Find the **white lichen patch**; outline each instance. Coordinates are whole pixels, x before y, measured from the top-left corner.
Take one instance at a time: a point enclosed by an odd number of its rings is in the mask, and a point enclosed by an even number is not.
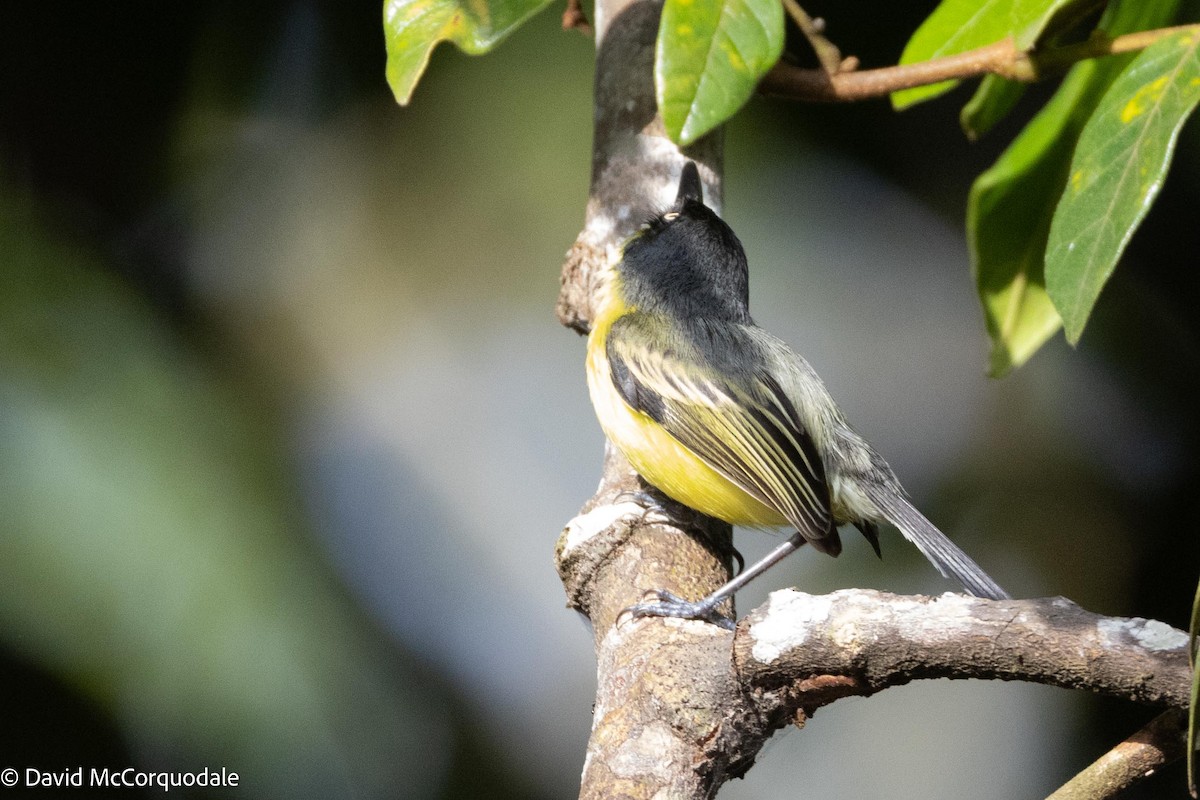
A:
[[[865,629],[876,623],[891,613],[889,609],[867,599],[858,590],[840,590],[831,594],[832,607],[826,635],[839,647],[845,649],[855,649],[864,638],[863,633]]]
[[[598,212],[593,215],[588,221],[586,227],[586,233],[589,239],[593,242],[604,242],[614,235],[618,223],[608,213]]]
[[[948,592],[932,601],[919,597],[889,596],[884,602],[876,593],[853,590],[843,590],[832,594],[835,602],[827,635],[839,647],[852,649],[875,636],[880,627],[904,629],[907,634],[929,640],[955,637],[976,626],[974,598]]]
[[[770,595],[764,617],[750,627],[749,634],[753,640],[751,653],[754,658],[764,664],[770,664],[791,649],[801,646],[808,639],[811,625],[828,620],[832,606],[832,596],[816,596],[789,589],[774,592]]]
[[[1157,620],[1148,620],[1140,618],[1104,618],[1096,624],[1102,644],[1107,647],[1118,646],[1131,639],[1145,649],[1155,651],[1182,649],[1188,645],[1188,635]]]
[[[653,775],[661,780],[669,779],[672,767],[671,753],[681,749],[681,744],[667,725],[661,722],[652,722],[644,727],[640,734],[623,743],[614,753],[608,764],[613,773],[620,777],[634,777]]]
[[[988,623],[981,621],[981,605],[982,601],[978,598],[959,593],[947,592],[935,598],[918,617],[918,623],[927,641],[934,642],[947,642],[965,637],[976,636],[989,629]]]
[[[644,512],[643,507],[632,501],[601,505],[584,514],[578,515],[568,522],[564,530],[565,535],[564,552],[568,552],[575,547],[612,526],[622,519],[642,516]]]
[[[1188,637],[1185,633],[1157,620],[1146,620],[1140,631],[1134,635],[1139,643],[1148,649],[1157,651],[1179,649],[1185,648],[1188,643]]]
[[[942,628],[958,626],[960,629],[966,627],[974,628],[978,626],[977,616],[979,612],[979,599],[974,597],[958,593],[946,592],[935,599],[930,610],[936,618],[937,624]]]

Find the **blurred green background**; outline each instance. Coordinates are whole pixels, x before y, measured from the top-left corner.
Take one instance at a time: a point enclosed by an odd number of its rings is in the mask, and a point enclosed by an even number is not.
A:
[[[235,769],[242,777],[238,790],[171,791],[172,796],[271,798],[548,798],[574,795],[589,730],[594,668],[589,631],[566,607],[552,561],[555,536],[595,487],[603,442],[583,388],[581,340],[554,322],[560,260],[581,225],[589,172],[593,46],[546,11],[484,59],[439,48],[410,108],[397,108],[386,85],[379,2],[188,3],[10,3],[0,20],[0,768]],[[964,93],[896,116],[881,102],[841,108],[756,101],[727,130],[726,216],[748,247],[756,318],[809,356],[858,428],[881,449],[924,509],[1016,595],[1066,595],[1099,612],[1153,617],[1183,625],[1197,581],[1197,446],[1200,133],[1189,124],[1163,197],[1128,252],[1078,351],[1057,342],[1001,383],[983,378],[987,350],[961,228],[967,188],[1017,130],[1018,118],[973,146],[956,129]],[[721,797],[756,798],[832,798],[1017,797],[1043,795],[1150,717],[1150,712],[1037,686],[934,682],[824,709],[804,732],[777,735],[756,768]],[[882,564],[855,538],[838,561],[801,553],[738,598],[744,611],[787,584],[818,592],[851,585],[936,593],[950,588],[890,531]],[[825,3],[807,10],[829,18],[831,37],[870,66],[892,63],[931,4]],[[1184,796],[1182,772],[1168,769],[1144,796]],[[738,535],[748,559],[773,544],[767,535]],[[1026,119],[1046,90],[1037,89],[1020,106]]]

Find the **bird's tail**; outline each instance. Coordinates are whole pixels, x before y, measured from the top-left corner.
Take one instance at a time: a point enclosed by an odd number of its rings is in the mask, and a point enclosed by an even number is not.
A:
[[[996,600],[1011,599],[1010,595],[1003,589],[966,554],[925,517],[899,492],[888,486],[876,484],[864,486],[865,493],[887,519],[895,525],[906,538],[915,545],[943,576],[955,579],[972,595]]]

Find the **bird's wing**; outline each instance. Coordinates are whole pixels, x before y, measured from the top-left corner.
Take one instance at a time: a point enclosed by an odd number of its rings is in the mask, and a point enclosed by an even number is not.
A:
[[[666,322],[636,311],[618,319],[607,336],[607,352],[616,389],[631,407],[648,415],[708,465],[755,498],[780,512],[806,539],[822,550],[822,543],[836,548],[829,491],[822,461],[792,402],[762,360],[761,351],[743,327],[728,325],[710,326],[688,332],[677,329],[668,337]],[[729,369],[717,369],[688,336],[701,336],[717,342]]]

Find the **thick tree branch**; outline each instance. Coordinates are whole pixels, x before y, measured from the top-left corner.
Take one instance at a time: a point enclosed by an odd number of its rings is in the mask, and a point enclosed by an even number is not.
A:
[[[1157,621],[1106,617],[1089,612],[1062,597],[998,602],[949,593],[938,597],[906,597],[866,590],[845,590],[818,597],[787,589],[772,594],[768,602],[742,621],[734,648],[740,677],[749,685],[767,689],[796,686],[816,676],[835,675],[852,680],[839,686],[839,692],[866,695],[919,678],[977,678],[1027,681],[1091,691],[1153,705],[1186,707],[1191,687],[1186,634]]]
[[[1041,50],[1024,51],[1018,48],[1011,37],[964,53],[916,63],[874,69],[842,71],[830,75],[824,68],[808,69],[780,62],[760,81],[759,90],[766,94],[796,100],[815,102],[850,102],[887,96],[893,92],[914,87],[993,74],[1015,81],[1032,82],[1063,72],[1079,61],[1141,50],[1166,36],[1186,31],[1200,32],[1200,25],[1186,25],[1108,37],[1100,34],[1080,43]]]
[[[715,735],[726,707],[728,644],[723,635],[686,633],[663,625],[616,627],[614,623],[623,608],[640,601],[645,590],[663,588],[698,597],[718,588],[729,576],[730,527],[701,519],[693,535],[677,526],[613,524],[632,504],[620,504],[621,493],[644,488],[624,458],[608,446],[598,492],[560,540],[556,559],[572,606],[588,615],[595,629],[598,668],[596,711],[582,779],[581,797],[651,797],[661,790],[669,797],[706,797],[706,786],[719,785],[726,770],[744,769],[738,735]],[[597,0],[594,17],[598,49],[594,96],[594,135],[591,183],[584,227],[567,256],[557,310],[562,323],[583,333],[590,328],[594,296],[602,284],[604,270],[618,254],[622,243],[647,218],[673,201],[680,169],[689,158],[700,165],[707,203],[720,209],[721,134],[709,135],[682,152],[667,137],[655,103],[652,60],[662,0]],[[705,777],[695,767],[703,761]]]
[[[583,229],[566,257],[557,311],[561,323],[583,333],[590,327],[592,304],[602,270],[617,253],[621,244],[650,216],[669,205],[674,198],[679,172],[688,159],[700,164],[707,204],[720,211],[721,201],[722,135],[718,132],[710,134],[683,151],[670,141],[657,111],[653,75],[654,46],[662,0],[598,0],[594,11],[598,50],[594,90],[594,133],[591,184]]]
[[[595,725],[584,776],[584,797],[651,797],[663,790],[673,797],[711,797],[724,782],[745,772],[774,730],[804,720],[817,709],[845,696],[864,696],[918,679],[939,678],[1022,680],[1099,693],[1136,702],[1179,709],[1186,707],[1190,689],[1186,634],[1154,620],[1097,616],[1062,598],[992,601],[948,593],[939,597],[908,597],[867,590],[845,590],[818,597],[791,590],[775,592],[730,634],[706,623],[621,617],[620,610],[667,573],[692,570],[685,562],[713,563],[700,541],[674,527],[643,523],[636,503],[597,504],[573,520],[560,540],[560,566],[574,604],[594,619],[600,668]],[[1144,774],[1150,750],[1127,747],[1107,766],[1124,765],[1129,775]],[[632,585],[623,583],[630,565],[637,565]],[[614,587],[607,596],[596,587],[610,580]],[[684,594],[697,597],[706,590],[698,585]],[[639,539],[642,530],[652,531],[652,539]]]

